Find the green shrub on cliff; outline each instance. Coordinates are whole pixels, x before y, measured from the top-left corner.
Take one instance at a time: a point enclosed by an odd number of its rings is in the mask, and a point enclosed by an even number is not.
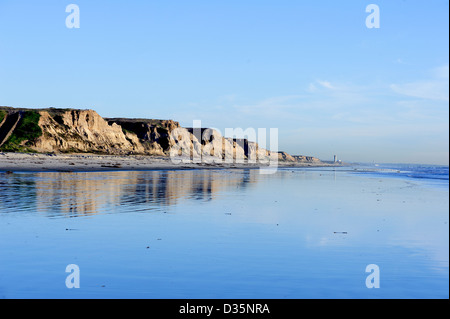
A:
[[[2,122],[6,115],[6,112],[4,110],[0,110],[0,124]]]
[[[40,117],[40,113],[33,111],[27,111],[23,113],[22,117],[14,131],[9,138],[1,148],[2,151],[19,152],[28,152],[33,151],[26,146],[31,145],[33,141],[42,135],[42,130],[38,124]],[[24,145],[21,144],[25,141]]]

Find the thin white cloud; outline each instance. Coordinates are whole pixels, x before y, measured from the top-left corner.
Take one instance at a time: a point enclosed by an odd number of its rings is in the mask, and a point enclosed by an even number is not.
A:
[[[448,82],[444,83],[440,81],[423,81],[421,82],[415,82],[403,84],[392,84],[390,87],[393,91],[399,94],[417,98],[428,99],[436,100],[449,101],[449,97]]]
[[[307,90],[312,93],[314,92],[318,92],[322,87],[322,89],[324,88],[328,90],[336,90],[337,88],[328,81],[317,80],[315,81],[310,83]]]
[[[330,82],[326,81],[322,81],[318,80],[319,81],[315,81],[323,87],[329,89],[334,90],[337,88],[333,86]]]
[[[448,74],[449,70],[449,65],[445,65],[440,67],[433,70],[433,78],[425,80],[401,84],[391,84],[390,87],[393,91],[399,94],[417,98],[426,99],[445,101],[449,102],[449,78]]]

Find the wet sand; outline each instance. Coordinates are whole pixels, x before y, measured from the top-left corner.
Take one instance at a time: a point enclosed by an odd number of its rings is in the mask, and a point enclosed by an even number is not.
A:
[[[35,298],[78,299],[118,298],[159,299],[224,299],[369,298],[448,298],[449,285],[448,268],[449,241],[448,236],[448,180],[431,180],[391,177],[397,174],[369,173],[354,170],[308,169],[280,169],[273,175],[259,174],[258,170],[216,169],[89,172],[69,173],[45,172],[10,174],[0,174],[0,299]],[[81,274],[81,289],[67,289],[65,282],[67,265],[78,264]],[[380,289],[367,289],[367,265],[378,265],[380,270]]]
[[[252,163],[199,163],[173,162],[170,157],[130,155],[126,156],[112,155],[82,154],[59,154],[61,155],[49,154],[17,153],[0,153],[0,171],[9,171],[13,172],[22,171],[44,171],[71,172],[94,171],[133,170],[183,169],[208,168],[253,168],[268,167],[268,164]],[[325,163],[300,163],[280,162],[270,164],[275,167],[313,167],[334,166],[333,164]]]

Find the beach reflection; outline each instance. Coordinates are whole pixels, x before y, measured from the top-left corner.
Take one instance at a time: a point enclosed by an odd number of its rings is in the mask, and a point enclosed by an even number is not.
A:
[[[0,186],[1,199],[0,206],[1,212],[22,211],[29,211],[33,209],[50,217],[66,216],[71,217],[93,215],[101,213],[115,213],[114,207],[118,207],[117,212],[135,212],[152,211],[178,204],[184,200],[210,201],[221,195],[222,192],[231,189],[241,190],[256,181],[257,170],[216,171],[210,170],[199,171],[187,170],[177,171],[124,171],[103,173],[99,172],[69,173],[56,173],[13,174],[2,179]]]
[[[66,288],[61,276],[67,264],[75,263],[84,268],[83,286],[78,297],[91,298],[257,298],[425,298],[448,297],[448,187],[432,186],[420,179],[390,178],[380,175],[356,174],[351,171],[312,169],[281,169],[274,175],[261,175],[258,170],[202,170],[66,173],[28,173],[0,174],[0,275],[0,297],[14,298],[73,297],[73,292]],[[367,289],[365,284],[367,264],[378,264],[382,273],[382,290]]]

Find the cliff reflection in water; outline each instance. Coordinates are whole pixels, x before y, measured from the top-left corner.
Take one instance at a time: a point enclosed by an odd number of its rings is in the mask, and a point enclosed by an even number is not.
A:
[[[130,171],[108,172],[70,173],[39,173],[15,174],[1,177],[0,188],[1,195],[0,206],[0,211],[10,211],[12,207],[17,211],[28,211],[32,208],[51,217],[65,216],[72,217],[90,215],[101,213],[153,211],[188,200],[211,201],[227,189],[242,189],[256,180],[257,170],[216,171],[210,170],[181,170],[179,171]],[[17,198],[19,193],[21,198]]]

